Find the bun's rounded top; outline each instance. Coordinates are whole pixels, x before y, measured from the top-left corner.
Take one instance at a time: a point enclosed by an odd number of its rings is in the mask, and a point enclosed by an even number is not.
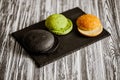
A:
[[[100,22],[99,18],[98,18],[95,16],[91,14],[85,14],[79,17],[78,18],[76,22],[77,25],[79,29],[87,31],[96,29],[96,28],[101,26],[101,22]]]
[[[32,30],[28,32],[25,34],[25,35],[23,40],[25,44],[25,47],[31,51],[32,52],[39,53],[43,53],[47,51],[52,48],[52,47],[54,44],[54,37],[50,32],[43,30]]]
[[[54,14],[50,15],[47,19],[46,18],[45,25],[49,30],[50,31],[55,34],[58,35],[65,35],[72,31],[73,27],[72,21],[64,16],[65,15],[59,14]]]
[[[67,18],[63,15],[61,14],[53,14],[51,15],[47,18],[45,23],[46,27],[50,30],[59,30],[63,29],[67,26],[68,22]]]

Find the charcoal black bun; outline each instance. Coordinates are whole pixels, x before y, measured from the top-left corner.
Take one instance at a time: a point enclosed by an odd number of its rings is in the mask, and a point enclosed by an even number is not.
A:
[[[27,32],[24,37],[23,39],[24,45],[27,50],[29,49],[30,52],[35,53],[45,53],[53,47],[55,39],[53,34],[45,30],[32,30],[28,32]]]

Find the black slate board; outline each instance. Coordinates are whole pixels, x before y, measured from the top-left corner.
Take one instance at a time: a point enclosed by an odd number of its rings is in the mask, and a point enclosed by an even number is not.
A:
[[[87,37],[86,37],[82,35],[77,31],[77,27],[75,21],[76,23],[77,16],[78,18],[81,14],[82,15],[86,13],[84,12],[80,9],[77,7],[75,8],[74,8],[70,10],[63,12],[62,14],[71,19],[73,23],[73,30],[68,34],[64,36],[59,36],[55,35],[58,39],[59,41],[59,45],[57,49],[56,48],[55,52],[48,55],[36,55],[38,56],[32,55],[28,52],[28,53],[35,61],[39,67],[43,66],[58,59],[67,55],[86,46],[95,42],[109,36],[110,34],[104,29],[102,33],[99,36],[91,38]],[[12,35],[25,50],[24,43],[22,41],[24,34],[26,34],[27,31],[35,29],[42,29],[47,30],[45,26],[45,21],[45,20],[38,23],[32,25],[21,30],[17,31],[13,33],[12,34]]]

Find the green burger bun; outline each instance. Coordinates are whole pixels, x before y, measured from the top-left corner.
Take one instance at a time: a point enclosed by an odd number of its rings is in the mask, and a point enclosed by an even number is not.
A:
[[[67,34],[72,30],[73,26],[72,21],[64,16],[65,15],[59,14],[54,14],[50,15],[46,20],[45,23],[46,26],[49,30],[50,31],[55,34],[58,35],[66,35]]]

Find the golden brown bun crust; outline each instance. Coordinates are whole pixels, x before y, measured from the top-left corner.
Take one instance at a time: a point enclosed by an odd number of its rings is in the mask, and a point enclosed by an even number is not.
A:
[[[79,17],[78,18],[76,22],[78,31],[82,34],[89,37],[94,37],[98,35],[103,31],[103,27],[99,19],[100,18],[98,18],[95,16],[90,14],[86,14],[84,15],[83,15]]]
[[[101,22],[100,22],[99,18],[96,17],[96,16],[89,14],[85,14],[79,17],[78,18],[76,22],[77,22],[77,27],[78,25],[79,29],[86,30],[92,30],[98,27],[99,26],[101,26]]]

